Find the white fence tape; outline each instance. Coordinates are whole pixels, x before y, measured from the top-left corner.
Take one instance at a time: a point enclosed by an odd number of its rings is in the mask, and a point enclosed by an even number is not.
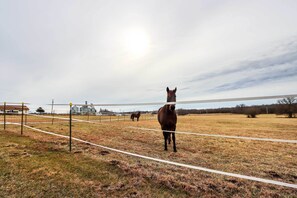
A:
[[[33,114],[24,114],[26,115],[38,117],[44,118],[57,119],[64,120],[68,120],[69,122],[69,118],[57,117],[52,116],[48,116]]]
[[[182,101],[174,102],[158,102],[138,103],[129,103],[109,104],[90,104],[86,106],[144,106],[156,105],[175,104],[189,104],[208,103],[228,102],[241,101],[259,100],[270,99],[277,99],[291,97],[297,97],[297,94],[290,94],[288,95],[280,95],[260,96],[250,97],[230,98],[217,99],[199,100]],[[69,104],[55,104],[53,105],[64,106],[69,106]],[[87,105],[85,104],[74,104],[73,105],[81,106],[85,106]],[[53,104],[49,104],[47,105],[51,105]]]
[[[95,120],[89,121],[91,120],[84,120],[73,118],[72,117],[72,121],[83,122],[97,124],[101,122],[119,121],[124,120],[129,120],[127,119],[122,119],[124,118],[119,119],[115,118],[116,119],[107,119]],[[42,118],[55,119],[68,120],[69,122],[70,118],[59,117],[49,116],[40,115],[32,114],[25,114],[28,115]]]
[[[28,122],[24,124],[52,124],[52,122],[50,121],[46,122],[48,121],[36,122],[30,122],[26,121]],[[57,121],[59,122],[56,121],[55,123],[69,123],[69,121]],[[74,123],[78,121],[72,121]]]
[[[280,139],[262,138],[251,137],[239,136],[230,136],[226,135],[210,134],[206,134],[191,132],[173,131],[163,130],[166,132],[174,133],[179,134],[184,134],[193,135],[202,136],[215,137],[224,138],[239,139],[250,140],[265,141],[276,142],[289,143],[293,143],[297,144],[297,140],[292,140]],[[162,130],[156,129],[145,128],[135,127],[129,126],[131,127],[125,127],[127,128],[140,130],[147,131],[151,131],[162,132]]]
[[[227,176],[235,177],[237,178],[260,182],[264,183],[277,185],[280,186],[293,188],[297,189],[297,184],[294,184],[288,183],[272,180],[249,176],[221,171],[216,170],[197,166],[191,165],[165,160],[160,159],[146,156],[129,152],[116,149],[101,145],[90,142],[76,138],[71,138],[74,140],[94,146],[102,148],[108,150],[120,153],[131,156],[154,161],[172,165],[203,171],[211,173],[219,174]],[[32,130],[40,132],[47,134],[56,136],[69,139],[69,137],[67,136],[58,134],[51,132],[46,131],[32,127],[25,125],[24,126]],[[20,125],[19,123],[7,123],[10,124]]]
[[[278,139],[266,138],[249,137],[241,136],[231,136],[227,135],[211,134],[207,134],[192,132],[174,131],[172,131],[164,130],[166,132],[173,132],[177,134],[183,134],[190,135],[203,136],[220,138],[239,139],[247,140],[264,141],[273,142],[288,143],[292,143],[297,144],[297,140]],[[130,127],[125,127],[127,128],[140,130],[147,131],[151,131],[160,132],[163,130],[156,129],[144,128],[140,127],[136,127],[128,126]],[[101,122],[99,122],[89,121],[77,119],[71,119],[78,122],[83,122],[97,124]],[[50,118],[54,118],[51,116],[43,116],[39,115],[29,114],[27,115],[31,115],[39,117]],[[62,120],[68,119],[69,121],[69,118],[56,118],[59,119],[64,119]],[[107,119],[106,121],[108,121]]]

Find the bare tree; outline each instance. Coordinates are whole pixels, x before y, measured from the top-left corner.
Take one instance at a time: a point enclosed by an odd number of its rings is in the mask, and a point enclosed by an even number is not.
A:
[[[278,114],[287,114],[289,118],[295,117],[295,113],[297,112],[297,99],[294,97],[286,97],[288,98],[284,98],[280,100],[278,100]]]
[[[234,113],[243,114],[244,114],[246,106],[245,104],[238,104],[240,105],[236,105],[234,112]]]

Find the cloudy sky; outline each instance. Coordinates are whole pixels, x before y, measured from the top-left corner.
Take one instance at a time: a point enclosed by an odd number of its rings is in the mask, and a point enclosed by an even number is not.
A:
[[[168,85],[171,89],[177,87],[177,100],[205,99],[290,94],[297,94],[297,1],[279,1],[275,0],[259,1],[169,0],[100,0],[88,1],[65,0],[0,0],[0,66],[1,70],[0,101],[24,101],[40,105],[50,103],[52,98],[58,103],[80,103],[85,102],[102,103],[160,102],[166,99],[165,90]]]

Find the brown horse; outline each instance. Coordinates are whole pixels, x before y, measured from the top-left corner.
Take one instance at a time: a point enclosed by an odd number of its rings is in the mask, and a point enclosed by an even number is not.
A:
[[[141,114],[140,113],[139,111],[136,115],[136,113],[132,113],[130,117],[132,120],[133,122],[134,120],[135,116],[136,117],[138,122],[139,120],[139,118]]]
[[[166,104],[158,110],[158,120],[161,126],[161,128],[163,131],[163,132],[165,147],[164,151],[165,149],[167,152],[167,140],[170,145],[170,140],[171,140],[170,136],[172,133],[173,147],[174,152],[177,152],[176,147],[175,136],[175,132],[167,132],[170,131],[175,131],[176,127],[177,119],[177,117],[175,109],[175,104]],[[167,102],[176,102],[176,94],[177,88],[176,88],[173,90],[169,90],[168,86],[166,90],[167,92]]]

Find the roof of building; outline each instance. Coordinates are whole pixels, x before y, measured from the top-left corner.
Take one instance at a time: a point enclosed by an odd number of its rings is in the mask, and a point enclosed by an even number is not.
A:
[[[6,105],[5,108],[7,110],[16,110],[21,111],[22,109],[22,105]],[[0,105],[0,110],[3,111],[4,109],[4,105]],[[24,106],[24,110],[28,110],[30,109],[26,106]]]

